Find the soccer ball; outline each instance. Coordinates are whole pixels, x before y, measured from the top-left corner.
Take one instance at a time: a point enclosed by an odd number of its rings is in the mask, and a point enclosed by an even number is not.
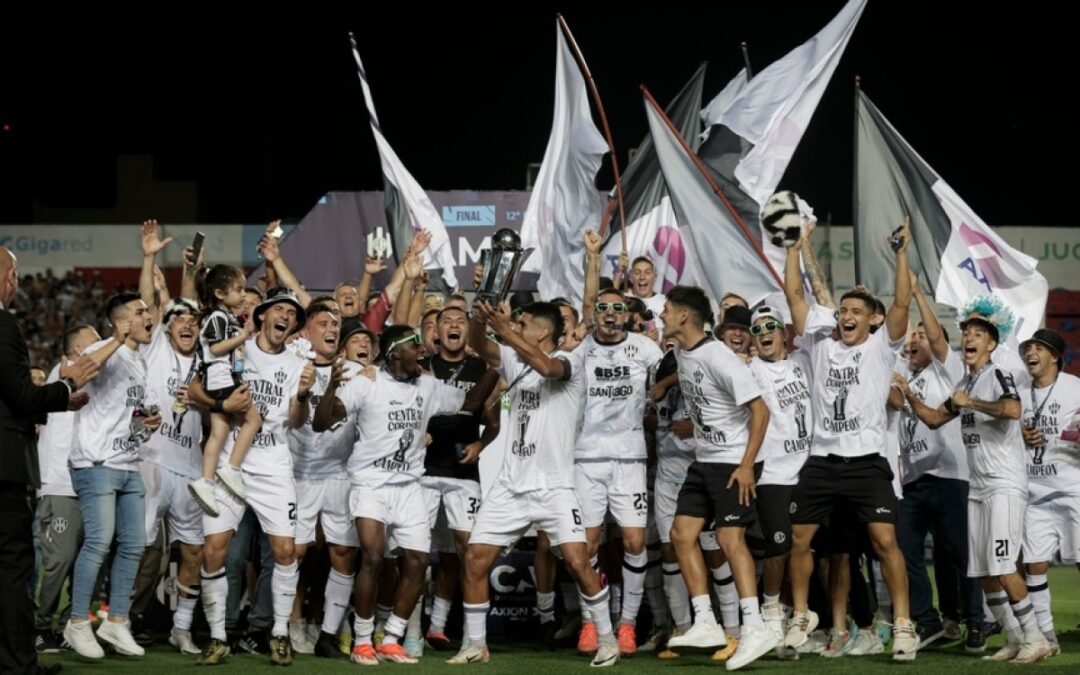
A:
[[[799,210],[798,203],[798,195],[791,191],[781,191],[772,195],[762,207],[761,216],[761,222],[772,244],[786,248],[792,247],[799,241],[804,225],[804,219]]]

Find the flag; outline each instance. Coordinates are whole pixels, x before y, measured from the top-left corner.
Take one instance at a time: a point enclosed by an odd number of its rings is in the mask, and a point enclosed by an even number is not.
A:
[[[908,250],[909,263],[924,289],[933,294],[936,301],[959,309],[975,294],[997,294],[1019,317],[1013,335],[1022,342],[1041,325],[1048,294],[1048,281],[1037,271],[1037,260],[1007,245],[959,196],[938,174],[923,160],[860,89],[856,95],[856,280],[880,292],[894,288],[894,256],[886,239],[907,214],[910,218],[911,243]]]
[[[678,135],[671,130],[659,108],[646,95],[645,108],[655,149],[677,218],[685,235],[684,240],[694,276],[714,299],[721,298],[725,292],[734,291],[745,297],[752,304],[771,293],[782,290],[781,281],[767,262],[754,235],[757,230],[744,231],[729,208],[715,193],[693,154],[687,151]]]
[[[740,201],[737,208],[760,227],[758,212],[761,206],[775,192],[866,5],[866,0],[850,0],[839,13],[812,38],[763,70],[735,92],[731,100],[722,105],[715,101],[702,114],[709,129],[709,139],[702,148],[700,157],[729,183],[736,184],[749,199]],[[782,248],[773,245],[762,234],[763,248],[775,268],[782,271],[786,254]]]
[[[523,219],[521,234],[522,246],[537,249],[525,262],[524,271],[539,272],[538,289],[542,298],[565,297],[576,306],[580,306],[584,290],[584,231],[597,228],[605,206],[605,195],[595,187],[595,178],[608,145],[592,120],[585,80],[557,23],[556,73],[553,123],[547,147]]]
[[[631,260],[639,256],[647,256],[653,261],[657,276],[655,291],[665,292],[676,284],[694,284],[681,235],[650,135],[646,137],[639,145],[621,180],[626,214],[626,234],[627,250]],[[695,150],[698,146],[701,126],[700,113],[706,63],[702,64],[666,107],[666,115]],[[617,209],[612,213],[602,257],[610,264],[605,266],[603,274],[613,274],[618,257],[622,249],[622,239],[617,220]]]
[[[432,238],[423,255],[425,269],[438,271],[443,279],[441,285],[436,278],[432,280],[435,286],[443,286],[445,290],[457,290],[457,283],[454,259],[447,231],[441,217],[424,190],[405,167],[383,135],[376,113],[366,73],[360,57],[354,36],[349,35],[374,138],[378,149],[384,180],[384,200],[388,225],[391,233],[395,258],[399,264],[404,261],[399,259],[418,230],[428,230]]]

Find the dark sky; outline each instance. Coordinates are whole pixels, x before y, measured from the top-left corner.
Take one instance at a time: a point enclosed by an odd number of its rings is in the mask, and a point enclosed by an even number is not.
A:
[[[378,3],[380,10],[272,12],[169,8],[166,16],[62,10],[16,20],[10,8],[0,29],[0,125],[10,125],[0,136],[0,222],[27,222],[35,201],[54,206],[110,206],[114,196],[116,153],[153,154],[159,178],[198,181],[203,222],[258,222],[271,217],[298,219],[328,190],[381,189],[379,166],[345,32],[356,31],[385,134],[425,189],[521,189],[527,162],[541,160],[551,124],[556,10],[564,12],[600,88],[621,160],[647,129],[637,85],[644,84],[665,104],[703,60],[708,60],[707,100],[742,66],[738,43],[747,40],[754,69],[759,70],[817,32],[844,4],[831,0],[818,2],[664,3],[651,11],[551,5],[495,13],[480,9],[420,9],[420,3]],[[1073,180],[1074,118],[1073,28],[1052,4],[1029,3],[994,12],[987,3],[876,2],[868,7],[782,183],[839,223],[850,223],[853,119],[852,80],[858,72],[870,97],[933,167],[992,225],[1061,225],[1061,194]]]

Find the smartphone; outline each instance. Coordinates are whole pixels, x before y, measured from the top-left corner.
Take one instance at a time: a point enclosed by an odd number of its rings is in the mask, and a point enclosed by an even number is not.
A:
[[[205,234],[200,231],[197,231],[192,244],[192,265],[197,264],[198,261],[201,254],[205,239]]]

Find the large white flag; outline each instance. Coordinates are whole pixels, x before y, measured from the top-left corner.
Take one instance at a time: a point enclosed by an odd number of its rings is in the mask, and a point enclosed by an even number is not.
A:
[[[379,154],[384,180],[384,198],[386,205],[388,225],[393,235],[395,251],[398,255],[402,254],[414,234],[420,230],[428,230],[433,238],[424,253],[424,269],[440,269],[444,281],[451,290],[457,288],[454,258],[445,226],[438,212],[424,190],[404,166],[382,133],[364,67],[359,54],[354,37],[350,34],[353,54],[356,62],[373,134]]]
[[[595,178],[608,146],[592,119],[585,81],[557,23],[556,28],[557,42],[554,110],[552,128],[545,154],[532,191],[521,229],[522,246],[537,249],[526,261],[523,270],[539,272],[538,289],[542,298],[566,297],[576,306],[580,306],[584,289],[584,232],[588,229],[598,229],[607,198],[595,185]]]

